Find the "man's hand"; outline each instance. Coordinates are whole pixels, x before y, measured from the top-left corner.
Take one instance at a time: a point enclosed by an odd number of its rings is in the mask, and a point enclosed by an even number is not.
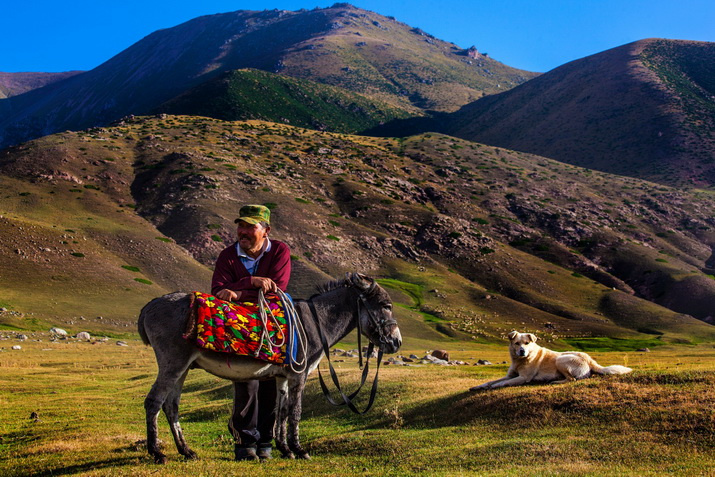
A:
[[[277,292],[278,288],[274,281],[270,278],[262,277],[251,277],[251,283],[255,288],[262,289],[264,293]]]
[[[227,301],[238,301],[238,300],[240,296],[241,292],[235,292],[231,290],[227,289],[223,289],[218,292],[215,296],[220,299]]]

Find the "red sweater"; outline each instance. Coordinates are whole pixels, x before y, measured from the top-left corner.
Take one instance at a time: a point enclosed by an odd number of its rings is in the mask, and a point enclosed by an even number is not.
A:
[[[239,258],[236,249],[236,242],[222,251],[217,259],[211,285],[211,291],[214,295],[223,289],[242,292],[240,297],[241,301],[257,300],[258,290],[251,285],[251,276]],[[271,250],[264,253],[253,276],[271,278],[281,290],[286,291],[289,282],[291,269],[290,250],[285,243],[275,240],[271,240]]]

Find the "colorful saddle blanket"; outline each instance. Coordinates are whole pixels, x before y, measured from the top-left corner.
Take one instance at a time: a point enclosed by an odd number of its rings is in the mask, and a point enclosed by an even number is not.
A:
[[[269,294],[265,297],[271,314],[267,318],[267,332],[270,342],[264,336],[262,340],[264,326],[260,314],[259,304],[247,302],[235,303],[219,299],[214,296],[199,292],[193,292],[187,331],[183,337],[194,340],[198,346],[209,350],[247,356],[277,364],[287,364],[288,360],[286,351],[288,331],[283,304],[278,296]],[[283,344],[280,346],[273,346],[273,344]]]

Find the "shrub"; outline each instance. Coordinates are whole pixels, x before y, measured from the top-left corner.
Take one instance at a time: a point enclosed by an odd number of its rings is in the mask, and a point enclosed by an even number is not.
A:
[[[327,235],[326,239],[327,238],[331,240],[337,241],[341,241],[339,240],[341,239],[333,235]]]
[[[215,234],[210,236],[213,241],[219,242],[223,242],[223,240],[220,235]]]
[[[77,257],[85,257],[85,254],[78,252],[72,252],[71,255]]]
[[[167,243],[171,243],[172,241],[171,239],[164,237],[155,237],[156,239]]]
[[[122,265],[121,267],[127,270],[134,272],[140,272],[140,269],[137,267],[136,266]]]
[[[142,278],[134,278],[134,280],[138,282],[144,284],[151,285],[154,283],[149,280]]]

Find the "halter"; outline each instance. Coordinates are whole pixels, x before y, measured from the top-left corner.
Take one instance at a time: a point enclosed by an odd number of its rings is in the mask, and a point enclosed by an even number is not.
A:
[[[360,317],[360,307],[361,303],[366,310],[372,323],[380,329],[389,324],[398,324],[395,319],[380,319],[376,318],[366,303],[366,296],[372,294],[378,285],[373,281],[367,291],[359,294],[356,308],[358,336],[359,367],[363,370],[360,384],[356,390],[348,395],[344,393],[339,383],[338,378],[330,359],[330,348],[322,332],[313,301],[309,299],[308,304],[315,321],[322,344],[324,353],[328,362],[331,379],[342,398],[342,402],[334,400],[331,396],[318,366],[319,379],[322,390],[328,402],[334,406],[347,405],[350,410],[357,414],[363,414],[369,411],[374,402],[378,387],[378,376],[383,354],[382,348],[378,349],[377,368],[368,403],[364,410],[360,411],[352,401],[357,395],[366,381],[369,369],[369,359],[374,350],[374,343],[370,341],[367,351],[365,366],[363,368],[361,339],[362,333],[362,327]],[[379,343],[386,343],[387,339],[381,333]],[[355,287],[351,281],[349,286]]]

